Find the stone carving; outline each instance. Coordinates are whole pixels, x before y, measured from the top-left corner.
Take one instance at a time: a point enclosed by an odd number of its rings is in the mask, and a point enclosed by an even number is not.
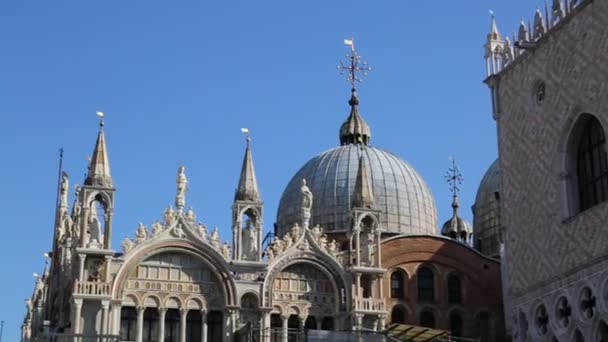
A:
[[[177,185],[177,192],[175,202],[176,207],[178,211],[182,211],[185,205],[186,201],[187,182],[188,182],[187,178],[185,174],[185,166],[180,166],[178,170],[177,179],[176,181]]]
[[[157,237],[163,230],[162,224],[159,221],[155,221],[152,225],[152,235],[155,237]]]
[[[182,227],[181,223],[179,223],[175,225],[171,232],[173,236],[177,237],[178,238],[183,238],[185,237],[185,233]]]
[[[228,243],[229,242],[224,242],[220,249],[220,252],[225,259],[228,260],[230,259],[230,247]]]
[[[69,175],[64,171],[63,173],[62,171],[60,190],[60,208],[66,209],[68,206],[68,201],[69,179]]]
[[[207,226],[201,223],[199,223],[196,228],[199,236],[203,241],[207,241],[208,240],[207,233],[208,235]]]
[[[99,261],[94,261],[89,264],[88,271],[88,281],[100,281],[101,279],[102,269],[103,263]]]
[[[101,225],[98,219],[96,209],[95,207],[91,208],[91,212],[89,220],[89,234],[90,232],[89,241],[89,247],[94,248],[99,248],[99,242],[103,240],[102,234]]]
[[[139,244],[143,242],[147,239],[148,235],[148,232],[144,224],[140,222],[136,231],[136,237],[135,241],[138,245]]]
[[[283,238],[275,237],[264,252],[270,262],[271,261],[285,251],[294,246],[301,250],[306,251],[311,250],[311,245],[310,240],[321,250],[327,253],[334,258],[339,251],[337,243],[333,240],[329,240],[327,235],[322,233],[321,227],[317,225],[311,229],[305,229],[296,224],[290,231],[283,236]],[[308,235],[308,237],[304,236],[302,235]]]
[[[301,208],[302,212],[302,223],[304,228],[308,230],[308,227],[311,215],[311,210],[313,202],[313,195],[311,191],[308,187],[305,179],[303,177],[302,182],[301,190],[302,196]]]
[[[133,241],[131,239],[127,238],[124,238],[121,245],[123,252],[123,254],[127,254],[128,253],[133,249],[134,245]]]
[[[163,217],[166,225],[170,225],[174,223],[176,219],[176,214],[172,206],[169,206],[165,211]]]
[[[215,249],[218,249],[219,247],[219,240],[220,240],[219,236],[219,232],[217,227],[215,227],[211,234],[210,239],[209,237],[210,243]]]
[[[322,233],[321,227],[317,224],[312,228],[311,232],[313,239],[317,241],[321,237]]]
[[[196,215],[192,207],[190,207],[188,211],[186,213],[186,218],[189,222],[194,223],[196,220]]]

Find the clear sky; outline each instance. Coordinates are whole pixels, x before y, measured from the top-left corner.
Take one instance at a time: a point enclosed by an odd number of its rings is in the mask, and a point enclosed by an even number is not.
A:
[[[347,50],[342,39],[354,36],[358,51],[375,69],[359,88],[360,110],[372,129],[372,144],[391,151],[410,162],[428,183],[436,199],[441,224],[451,216],[450,193],[444,179],[450,156],[455,156],[464,174],[461,199],[462,215],[471,220],[470,210],[481,176],[497,155],[495,125],[491,117],[488,89],[481,82],[484,78],[483,44],[490,24],[488,10],[495,10],[501,30],[513,33],[521,17],[531,18],[538,1],[521,0],[405,1],[147,1],[42,1],[8,0],[0,2],[0,192],[1,233],[0,258],[2,265],[0,320],[5,320],[3,342],[19,341],[19,327],[25,314],[25,298],[31,295],[34,283],[32,272],[43,272],[43,254],[51,245],[59,147],[65,148],[64,166],[73,183],[81,183],[98,128],[95,110],[106,111],[106,134],[113,177],[117,190],[114,232],[115,246],[141,222],[150,225],[174,199],[177,165],[185,164],[190,182],[188,201],[205,224],[220,227],[223,239],[229,239],[230,209],[244,150],[244,140],[239,128],[250,127],[253,137],[253,152],[259,184],[265,204],[265,230],[272,228],[280,195],[292,175],[311,157],[338,144],[338,128],[348,114],[349,86],[335,69]]]

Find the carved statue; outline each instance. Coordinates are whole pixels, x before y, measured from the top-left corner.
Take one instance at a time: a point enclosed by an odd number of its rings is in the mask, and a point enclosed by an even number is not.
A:
[[[230,247],[228,243],[226,242],[224,242],[224,243],[221,247],[220,251],[224,258],[228,260],[230,257]]]
[[[282,240],[277,237],[275,237],[272,242],[270,246],[270,249],[271,247],[273,251],[275,256],[278,256],[284,249],[284,244]]]
[[[322,234],[318,241],[319,247],[323,250],[325,250],[327,246],[327,242],[328,238],[326,234]]]
[[[188,180],[185,174],[185,166],[180,166],[178,170],[177,178],[176,182],[177,182],[176,206],[179,212],[182,210],[185,204],[186,193],[187,189],[187,184]]]
[[[219,236],[219,232],[217,227],[215,227],[211,234],[210,238],[210,242],[213,247],[217,249],[218,247],[219,249],[219,240],[220,240]]]
[[[102,236],[102,232],[101,225],[99,221],[97,215],[95,207],[91,208],[91,212],[89,221],[90,243],[93,246],[97,245],[99,242],[103,240]]]
[[[136,236],[136,243],[138,243],[138,244],[143,242],[147,239],[148,233],[146,228],[144,224],[143,223],[139,223],[135,236]]]
[[[320,237],[321,237],[322,233],[321,227],[317,224],[312,228],[311,233],[314,240],[318,242]]]
[[[367,234],[367,256],[368,260],[367,261],[371,264],[373,264],[373,257],[375,234],[372,232],[371,232]]]
[[[57,232],[56,234],[57,242],[60,243],[62,242],[65,236],[66,228],[65,230],[64,220],[61,220],[58,226],[57,227]]]
[[[272,261],[274,258],[274,253],[272,249],[272,248],[268,247],[265,253],[268,259],[268,261]]]
[[[207,241],[207,226],[201,223],[200,222],[197,226],[198,233],[202,240]]]
[[[295,242],[299,239],[301,231],[301,229],[298,223],[297,223],[290,229],[291,239]]]
[[[193,222],[192,223],[196,221],[196,215],[192,207],[190,207],[188,211],[186,213],[186,218],[189,222]]]
[[[334,255],[336,254],[338,250],[336,241],[332,239],[333,240],[330,240],[327,246],[327,248],[328,252],[332,255]]]
[[[101,274],[102,264],[100,261],[96,261],[92,263],[91,263],[88,270],[89,274],[88,277],[88,281],[100,281],[101,279]]]
[[[175,220],[175,213],[171,205],[165,211],[163,217],[164,215],[164,220],[167,225],[172,225]]]
[[[283,238],[284,246],[284,250],[286,250],[290,248],[293,244],[293,240],[290,234],[285,234]]]
[[[125,238],[122,242],[121,247],[122,245],[123,254],[126,254],[131,251],[134,245],[132,240],[128,238]]]
[[[66,172],[62,172],[62,177],[60,189],[60,207],[63,208],[67,208],[68,206],[68,199],[69,181],[69,177],[67,173]]]
[[[246,227],[244,231],[245,231],[246,236],[243,242],[244,250],[246,259],[256,259],[258,251],[258,243],[257,230],[254,226],[252,221],[249,219],[247,219]]]
[[[302,179],[301,194],[302,192],[302,208],[305,209],[311,209],[312,207],[313,195],[307,185],[306,179]]]
[[[172,233],[173,235],[178,238],[184,238],[185,236],[185,234],[181,223],[179,223],[173,228]]]
[[[162,231],[163,229],[162,225],[159,221],[155,221],[152,225],[152,233],[154,237],[158,236]]]

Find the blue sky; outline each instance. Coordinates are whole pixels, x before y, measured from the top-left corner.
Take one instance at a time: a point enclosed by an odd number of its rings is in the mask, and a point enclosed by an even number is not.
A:
[[[44,265],[43,253],[51,247],[59,147],[65,148],[64,168],[70,173],[72,184],[81,183],[98,127],[95,111],[106,111],[106,134],[117,195],[114,234],[114,246],[126,235],[132,235],[139,221],[150,225],[174,199],[176,167],[186,165],[190,183],[188,202],[208,226],[219,226],[224,238],[229,238],[230,209],[245,144],[239,128],[251,128],[258,179],[265,205],[266,230],[272,228],[279,198],[290,177],[311,157],[338,144],[338,128],[348,113],[349,86],[334,68],[347,51],[342,39],[354,36],[358,51],[375,69],[359,88],[360,110],[372,129],[372,144],[392,151],[411,163],[428,183],[435,197],[441,223],[451,215],[449,190],[443,179],[451,156],[455,156],[465,177],[461,195],[462,215],[471,220],[470,210],[481,176],[496,157],[496,134],[484,78],[483,44],[489,27],[488,9],[496,11],[500,28],[513,33],[521,17],[530,18],[540,1],[518,0],[417,1],[97,1],[37,1],[9,0],[0,2],[0,128],[2,235],[0,251],[4,281],[0,283],[0,319],[5,321],[3,341],[17,341],[25,309],[24,301],[31,293],[34,282],[31,272],[41,272]]]

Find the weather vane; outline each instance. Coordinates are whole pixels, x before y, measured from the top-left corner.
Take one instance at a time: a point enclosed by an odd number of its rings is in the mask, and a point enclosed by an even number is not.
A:
[[[347,62],[340,61],[340,65],[337,66],[337,69],[340,70],[340,74],[342,75],[346,74],[346,78],[349,83],[350,81],[353,91],[356,87],[355,86],[356,82],[362,82],[362,77],[367,76],[368,72],[372,70],[372,68],[368,66],[367,62],[361,60],[361,56],[356,52],[354,45],[354,38],[349,39],[344,39],[344,44],[351,46],[351,52],[345,56],[350,60]]]
[[[452,156],[451,160],[452,164],[445,176],[446,180],[450,186],[450,190],[454,196],[457,196],[460,190],[459,185],[461,185],[463,181],[463,177],[458,167],[454,158]]]

